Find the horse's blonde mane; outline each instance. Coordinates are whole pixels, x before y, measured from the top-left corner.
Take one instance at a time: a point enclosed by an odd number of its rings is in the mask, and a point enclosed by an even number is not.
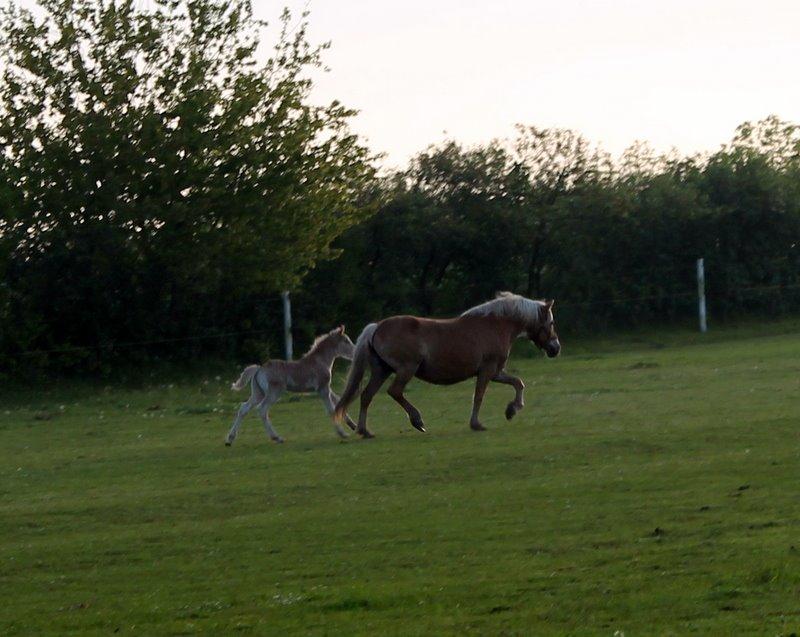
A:
[[[522,321],[527,327],[538,327],[541,317],[541,308],[545,307],[545,302],[529,299],[520,295],[509,292],[498,292],[496,298],[469,309],[462,313],[461,316],[495,316],[512,318]]]

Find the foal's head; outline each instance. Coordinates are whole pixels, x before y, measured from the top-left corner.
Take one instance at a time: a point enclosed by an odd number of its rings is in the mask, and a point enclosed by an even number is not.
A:
[[[344,358],[348,360],[352,360],[354,354],[355,346],[349,337],[345,333],[345,328],[343,324],[329,332],[328,337],[335,346],[336,356]]]
[[[554,304],[554,300],[545,300],[540,310],[538,323],[534,326],[528,327],[527,332],[528,338],[538,347],[544,351],[549,358],[553,358],[559,355],[561,346],[556,329],[552,309]]]

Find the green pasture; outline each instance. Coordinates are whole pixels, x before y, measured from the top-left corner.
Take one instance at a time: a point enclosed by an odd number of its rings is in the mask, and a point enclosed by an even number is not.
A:
[[[285,445],[270,444],[255,414],[248,416],[233,448],[222,445],[236,406],[245,397],[227,389],[241,367],[206,373],[201,367],[179,380],[153,378],[142,385],[78,382],[6,387],[0,394],[0,635],[130,634],[155,635],[307,634],[312,635],[558,634],[639,635],[789,635],[800,632],[800,335],[752,327],[702,336],[685,333],[563,343],[565,355],[556,361],[516,356],[508,367],[526,380],[526,409],[510,424],[502,416],[513,389],[491,385],[481,414],[489,431],[478,434],[468,429],[472,384],[442,388],[412,382],[407,396],[423,411],[429,434],[413,431],[398,405],[381,392],[370,411],[375,439],[338,441],[316,397],[285,398],[271,414]]]

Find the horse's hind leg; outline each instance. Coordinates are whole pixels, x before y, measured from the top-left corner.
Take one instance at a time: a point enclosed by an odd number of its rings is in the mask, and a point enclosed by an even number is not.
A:
[[[339,398],[335,393],[330,390],[329,386],[325,386],[318,392],[328,414],[332,416],[335,411],[335,406],[339,399]],[[347,434],[338,423],[334,422],[334,426],[337,433],[341,438],[346,438]],[[347,415],[348,425],[353,429],[355,429],[355,425],[350,423],[353,421]]]
[[[264,395],[254,380],[251,384],[251,394],[247,401],[243,402],[240,406],[232,426],[225,439],[226,446],[231,446],[236,437],[243,418],[247,413],[263,399]]]
[[[269,409],[279,398],[282,392],[283,391],[270,388],[267,391],[266,395],[259,405],[259,411],[263,421],[266,432],[269,435],[270,439],[277,443],[283,443],[284,439],[279,436],[272,426],[269,416]]]
[[[422,432],[426,431],[421,415],[418,409],[404,397],[403,391],[405,387],[414,376],[417,369],[417,365],[412,368],[398,370],[394,380],[388,390],[388,394],[397,402],[401,405],[406,412],[413,427]]]
[[[391,370],[371,352],[370,356],[371,376],[369,381],[361,394],[360,403],[360,409],[357,429],[357,433],[365,438],[371,438],[375,436],[367,429],[367,412],[370,404],[375,395],[391,373]]]
[[[516,392],[514,401],[509,402],[505,411],[505,415],[508,420],[512,419],[516,413],[524,407],[523,391],[525,386],[521,379],[517,377],[509,375],[505,371],[501,371],[491,379],[495,382],[506,384],[513,386]]]
[[[345,415],[345,419],[346,423],[351,430],[355,431],[357,427],[356,423],[352,419],[346,412]],[[336,393],[329,389],[329,393],[333,403],[334,407],[339,402],[340,398]]]

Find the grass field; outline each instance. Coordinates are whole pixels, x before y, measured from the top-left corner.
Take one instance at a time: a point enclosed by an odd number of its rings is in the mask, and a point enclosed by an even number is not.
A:
[[[569,346],[558,361],[516,357],[509,366],[526,380],[526,409],[510,424],[502,416],[512,388],[491,386],[483,410],[484,434],[467,430],[472,384],[441,388],[413,382],[408,396],[422,410],[430,433],[412,431],[401,409],[383,393],[373,403],[370,422],[377,439],[338,442],[315,396],[279,403],[272,420],[287,444],[270,444],[255,414],[248,417],[232,449],[222,443],[240,396],[226,389],[240,370],[231,366],[221,377],[200,372],[183,382],[128,388],[59,384],[40,393],[33,388],[3,390],[0,404],[0,634],[396,634],[730,634],[791,635],[800,629],[800,335],[762,335],[759,328],[700,337],[679,334]]]

